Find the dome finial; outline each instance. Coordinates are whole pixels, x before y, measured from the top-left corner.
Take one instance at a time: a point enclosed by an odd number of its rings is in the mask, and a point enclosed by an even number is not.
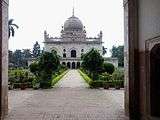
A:
[[[73,6],[72,16],[74,16],[74,8]]]
[[[73,0],[73,7],[72,12],[72,16],[74,16],[74,14],[75,10],[74,12],[75,6],[75,0]]]

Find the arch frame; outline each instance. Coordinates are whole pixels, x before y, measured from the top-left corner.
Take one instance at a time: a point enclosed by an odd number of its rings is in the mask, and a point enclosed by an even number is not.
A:
[[[137,107],[138,105],[139,104],[133,102],[135,101],[137,102],[139,98],[136,94],[133,99],[134,92],[136,91],[136,84],[135,80],[136,80],[138,74],[136,71],[138,67],[136,66],[138,65],[136,59],[137,59],[136,55],[138,50],[138,34],[137,36],[138,30],[138,26],[137,22],[138,16],[137,12],[138,8],[138,0],[124,0],[125,18],[125,37],[126,45],[125,57],[128,62],[126,64],[126,74],[125,89],[126,93],[125,102],[126,115],[130,116],[136,112],[136,113],[139,112]],[[7,16],[2,16],[2,12],[3,13],[5,13],[3,15],[8,15],[8,0],[1,0],[0,3],[0,7],[1,11],[0,16],[0,27],[4,29],[0,29],[1,34],[5,34],[7,36],[6,32],[8,32],[6,27],[5,30],[2,26],[8,27],[7,26],[8,20]],[[0,61],[1,66],[0,73],[1,71],[1,76],[4,76],[5,80],[4,78],[2,82],[2,77],[1,80],[1,91],[6,89],[4,87],[2,84],[5,83],[4,86],[9,84],[6,84],[8,80],[6,79],[7,77],[7,71],[5,74],[2,68],[2,60],[7,58],[7,55],[4,55],[1,51],[4,50],[3,47],[7,46],[8,42],[8,38],[0,38],[0,45],[1,43],[0,52],[0,56],[1,54]],[[1,114],[1,118],[2,116],[6,110],[4,109],[8,109],[8,104],[3,102],[6,97],[7,100],[8,93],[2,93],[5,94],[5,97],[3,96],[1,94],[1,102],[0,100],[1,105],[0,105],[2,113]],[[7,52],[6,53],[9,51],[7,50],[6,49]]]
[[[151,78],[151,66],[150,62],[151,64],[151,58],[150,60],[151,56],[151,52],[153,48],[154,49],[155,46],[159,44],[160,44],[160,36],[158,36],[147,40],[145,43],[145,59],[146,65],[145,63],[146,69],[146,84],[145,82],[146,88],[146,106],[147,104],[146,108],[146,112],[148,116],[148,119],[152,119],[153,116],[151,116],[151,100],[150,96],[151,92],[151,80],[150,82]]]

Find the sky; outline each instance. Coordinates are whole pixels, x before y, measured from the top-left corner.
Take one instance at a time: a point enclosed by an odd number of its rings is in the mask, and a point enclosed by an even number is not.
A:
[[[113,45],[117,46],[124,44],[124,35],[123,6],[123,0],[10,0],[9,7],[9,19],[14,19],[14,23],[15,23],[20,27],[16,31],[15,37],[9,39],[9,49],[13,51],[17,49],[28,49],[26,48],[32,49],[34,44],[37,40],[43,48],[44,34],[44,29],[53,37],[59,37],[60,35],[61,27],[67,19],[72,16],[72,10],[74,5],[75,11],[75,16],[78,17],[86,28],[88,38],[89,37],[96,37],[102,29],[103,33],[103,42],[105,43],[102,45],[108,49],[108,54]]]

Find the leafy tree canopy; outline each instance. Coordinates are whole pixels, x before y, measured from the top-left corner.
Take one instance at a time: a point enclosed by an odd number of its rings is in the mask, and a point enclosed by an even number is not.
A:
[[[124,66],[124,46],[117,46],[119,47],[113,46],[111,51],[112,55],[112,57],[117,57],[118,59],[118,65],[122,67]]]
[[[98,69],[101,67],[102,67],[104,60],[103,58],[97,50],[93,49],[92,50],[82,56],[82,62],[83,60],[82,64],[82,68],[83,67],[91,72],[96,73],[97,73]]]
[[[37,40],[33,47],[33,52],[32,50],[33,54],[33,58],[34,56],[36,58],[40,56],[41,51],[39,43],[38,44]]]
[[[8,22],[8,35],[9,39],[12,35],[13,38],[15,34],[15,28],[17,28],[18,30],[19,26],[13,23],[14,19],[10,19]]]

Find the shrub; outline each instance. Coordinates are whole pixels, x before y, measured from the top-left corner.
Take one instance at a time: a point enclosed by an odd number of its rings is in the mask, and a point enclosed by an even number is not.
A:
[[[89,82],[90,88],[98,88],[103,87],[103,82],[105,82],[100,80],[98,81],[91,81]]]
[[[112,79],[114,83],[114,86],[118,86],[119,88],[119,86],[124,87],[124,71],[119,69],[117,69],[112,75]]]
[[[59,71],[62,67],[60,65],[59,57],[55,51],[52,52],[51,53],[49,52],[45,52],[41,55],[39,59],[36,63],[32,63],[30,66],[30,69],[33,74],[35,74],[37,81],[35,81],[33,82],[33,86],[37,87],[39,81],[39,87],[42,88],[50,88],[51,86],[52,80],[52,76],[54,72],[58,74],[59,74]]]
[[[32,85],[33,89],[37,89],[40,88],[40,83],[38,79],[34,79],[32,82]]]
[[[124,87],[124,81],[120,80],[115,80],[114,79],[113,84],[116,89],[121,89],[119,88]]]
[[[93,49],[92,50],[82,56],[82,67],[90,72],[91,77],[94,81],[96,79],[97,75],[97,73],[98,69],[102,67],[104,60],[103,58],[97,50]]]
[[[35,78],[35,76],[27,70],[25,69],[10,69],[9,72],[9,85],[14,87],[11,88],[20,88],[21,83],[22,84],[26,84],[25,87],[31,87],[31,84],[32,82]]]
[[[108,81],[112,79],[112,75],[111,75],[106,72],[104,74],[103,72],[100,76],[99,74],[99,80]]]
[[[124,71],[122,70],[117,69],[112,75],[112,79],[115,80],[123,80],[124,82]]]
[[[115,70],[115,68],[113,64],[109,63],[103,63],[103,68],[104,72],[106,72],[110,74],[112,74]]]

